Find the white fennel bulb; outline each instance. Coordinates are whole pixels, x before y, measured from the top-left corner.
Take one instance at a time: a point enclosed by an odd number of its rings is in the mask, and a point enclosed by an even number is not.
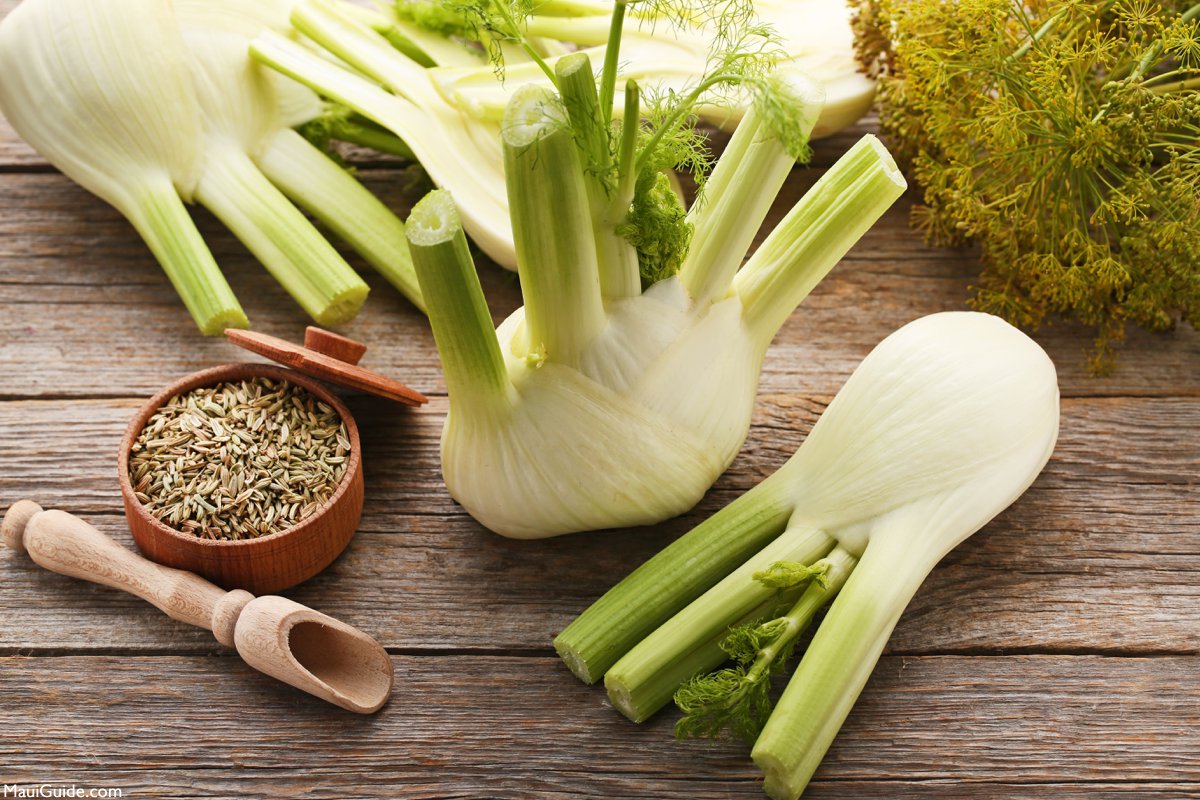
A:
[[[903,190],[904,182],[887,152],[873,137],[865,137],[798,203],[739,272],[739,267],[793,160],[754,112],[746,116],[706,186],[704,203],[690,212],[693,240],[679,273],[642,291],[636,258],[627,259],[629,245],[594,218],[595,192],[566,112],[553,93],[528,85],[515,94],[503,127],[505,166],[524,306],[493,332],[449,192],[434,193],[418,204],[408,222],[410,244],[446,376],[451,404],[442,439],[443,474],[450,493],[482,524],[508,537],[535,538],[585,530],[655,523],[691,508],[734,458],[748,430],[763,356],[774,334],[804,297]],[[592,103],[597,95],[586,57],[569,73],[591,88]]]

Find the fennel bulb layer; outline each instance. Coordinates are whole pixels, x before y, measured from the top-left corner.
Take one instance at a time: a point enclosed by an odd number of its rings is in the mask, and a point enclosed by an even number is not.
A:
[[[678,278],[670,278],[639,297],[618,301],[598,338],[582,351],[577,368],[543,359],[532,351],[523,308],[514,313],[497,331],[511,389],[507,403],[478,412],[467,403],[451,409],[442,437],[442,471],[449,492],[477,519],[496,532],[515,538],[540,538],[569,532],[652,524],[689,510],[735,457],[748,431],[764,349],[741,320],[741,304],[733,297],[700,314],[689,306]]]
[[[856,123],[869,109],[875,94],[875,81],[863,73],[855,59],[850,6],[843,0],[753,0],[753,9],[762,23],[773,27],[781,51],[777,71],[786,79],[816,84],[827,98],[812,132],[814,138],[830,136]],[[694,22],[683,26],[633,7],[633,17],[622,27],[620,41],[621,57],[618,84],[632,78],[647,91],[683,93],[700,81],[711,64],[713,42],[719,38],[721,19],[708,19],[698,8]],[[526,83],[546,81],[537,66],[527,61],[506,67],[502,82],[489,66],[440,66],[430,71],[434,83],[448,101],[478,120],[499,120],[513,91]],[[611,2],[603,2],[568,10],[549,5],[535,11],[527,23],[529,34],[582,47],[597,64],[604,60],[606,42],[610,35]],[[734,94],[699,106],[698,113],[710,124],[732,131],[750,106],[750,96]],[[624,104],[620,87],[614,95],[614,114]]]

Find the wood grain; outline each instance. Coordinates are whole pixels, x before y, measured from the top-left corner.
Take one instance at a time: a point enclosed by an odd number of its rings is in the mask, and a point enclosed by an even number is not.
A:
[[[1195,484],[1200,458],[1200,440],[1178,434],[1200,415],[1200,399],[1090,398],[1066,401],[1059,447],[1042,477],[1019,503],[949,556],[918,595],[891,641],[895,652],[1003,651],[1200,653],[1200,584],[1200,495]],[[347,552],[326,572],[288,594],[299,601],[365,628],[391,648],[546,650],[551,637],[593,599],[671,539],[769,474],[799,445],[825,401],[762,396],[746,449],[695,512],[656,529],[576,535],[542,542],[510,542],[483,530],[449,499],[439,477],[436,455],[445,400],[437,397],[428,410],[404,411],[383,400],[354,396],[349,404],[363,431],[367,505],[361,527]],[[0,498],[28,497],[81,514],[118,539],[126,540],[115,473],[117,443],[134,407],[125,400],[0,402],[0,459],[9,466],[0,476]],[[123,646],[166,651],[209,651],[212,643],[181,628],[158,626],[154,612],[120,595],[40,575],[12,555],[0,560],[0,583],[12,589],[0,595],[0,649],[107,650]]]
[[[581,685],[554,659],[477,657],[393,658],[398,684],[391,703],[372,719],[327,712],[323,705],[250,670],[233,658],[161,657],[142,660],[118,657],[34,659],[7,658],[0,662],[0,693],[25,698],[21,708],[11,710],[0,749],[5,782],[60,780],[140,787],[174,796],[174,787],[186,796],[426,797],[653,797],[726,798],[759,796],[758,778],[741,744],[674,743],[670,732],[675,712],[664,712],[644,726],[633,726],[605,705],[602,690]],[[805,798],[892,796],[921,797],[971,797],[974,781],[989,784],[984,797],[1079,797],[1096,787],[1113,797],[1194,796],[1200,786],[1200,661],[1188,658],[1041,657],[990,658],[883,658]],[[860,781],[883,790],[869,795]]]
[[[883,218],[783,328],[766,359],[753,426],[744,452],[692,514],[654,528],[515,543],[485,532],[448,498],[440,479],[436,447],[447,400],[425,319],[354,257],[373,289],[361,316],[340,331],[371,346],[362,364],[433,396],[429,407],[414,411],[353,393],[346,398],[363,432],[366,502],[360,531],[333,567],[287,595],[375,635],[391,651],[398,684],[392,703],[371,720],[342,713],[252,671],[202,631],[171,621],[135,597],[42,571],[17,552],[0,553],[0,783],[54,783],[122,787],[130,797],[760,798],[759,779],[742,746],[671,742],[669,713],[636,728],[607,707],[602,691],[580,685],[549,653],[550,638],[596,596],[663,545],[770,473],[794,450],[855,365],[883,336],[918,315],[965,306],[978,266],[971,251],[928,249],[909,228],[907,199]],[[1057,364],[1064,396],[1062,438],[1045,473],[1021,501],[954,552],[933,572],[902,619],[872,680],[805,797],[811,800],[1200,800],[1200,334],[1187,326],[1165,336],[1132,332],[1118,373],[1100,380],[1085,374],[1088,331],[1060,323],[1034,334]],[[158,266],[121,216],[53,170],[0,119],[0,507],[24,496],[81,514],[105,533],[129,545],[116,482],[116,452],[122,429],[144,399],[189,371],[248,358],[226,342],[199,337]],[[240,245],[205,212],[196,213],[201,229],[258,330],[296,341],[309,320]],[[426,187],[418,171],[365,151],[346,150],[363,182],[403,217]],[[797,169],[768,219],[770,227],[872,121],[815,146],[814,169]],[[520,303],[515,277],[481,261],[479,270],[497,322]],[[18,3],[0,0],[0,18]]]
[[[224,341],[200,338],[153,258],[118,214],[57,175],[0,174],[0,195],[9,198],[0,222],[0,369],[6,376],[0,398],[151,394],[169,381],[206,366],[246,357]],[[832,395],[866,353],[893,329],[923,314],[964,308],[974,265],[969,254],[927,249],[908,228],[906,203],[891,211],[819,286],[777,336],[764,365],[761,389],[766,392]],[[1064,394],[1071,396],[1124,395],[1200,395],[1200,334],[1188,327],[1163,335],[1132,333],[1120,371],[1108,379],[1093,378],[1083,367],[1091,336],[1081,328],[1065,325],[1036,335],[1057,363]],[[371,346],[363,365],[430,395],[445,391],[425,318],[354,258],[373,290],[360,317],[339,331]],[[258,264],[206,214],[200,214],[201,228],[258,331],[297,341],[309,320]],[[516,276],[481,262],[480,271],[495,319],[500,321],[520,303]],[[366,184],[403,215],[410,200],[396,171],[369,172]],[[771,212],[768,227],[781,217],[814,175],[799,171]],[[139,339],[128,340],[130,329],[139,330]],[[75,368],[61,369],[66,357]]]

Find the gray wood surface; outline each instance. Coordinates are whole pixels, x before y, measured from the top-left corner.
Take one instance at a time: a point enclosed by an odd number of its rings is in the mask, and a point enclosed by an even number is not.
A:
[[[479,655],[396,656],[397,691],[391,704],[372,719],[330,713],[231,658],[116,656],[3,659],[0,690],[29,698],[14,720],[30,729],[22,741],[0,740],[0,759],[22,762],[17,779],[33,780],[48,771],[71,773],[78,781],[131,786],[172,796],[284,794],[303,797],[614,797],[719,798],[756,795],[758,779],[740,744],[673,743],[667,716],[638,727],[615,715],[595,692],[575,682],[555,658]],[[1200,666],[1195,658],[1111,658],[1092,656],[1022,656],[990,658],[944,656],[883,659],[822,769],[810,797],[974,797],[975,781],[990,785],[984,797],[1083,797],[1098,789],[1117,797],[1195,797],[1200,776],[1200,730],[1177,727],[1173,710],[1200,701]],[[59,730],[86,731],[86,742],[65,742]],[[881,782],[881,764],[898,766]]]
[[[398,682],[393,701],[375,718],[352,717],[252,672],[204,632],[180,625],[132,597],[44,572],[17,553],[0,554],[0,782],[120,787],[127,797],[755,798],[759,779],[742,746],[673,742],[673,711],[635,727],[606,706],[602,690],[581,686],[552,656],[550,640],[574,615],[646,557],[773,471],[792,452],[858,361],[888,332],[922,314],[963,307],[977,266],[970,251],[931,250],[908,228],[906,198],[874,228],[783,328],[767,358],[753,427],[742,454],[694,512],[655,528],[514,543],[483,530],[449,499],[440,480],[436,445],[447,403],[431,337],[421,316],[373,274],[368,306],[344,332],[371,345],[364,363],[431,394],[430,406],[412,411],[361,395],[346,397],[364,433],[367,502],[361,529],[349,549],[327,572],[286,594],[371,632],[393,653]],[[1131,332],[1118,372],[1100,380],[1085,373],[1088,332],[1060,322],[1035,334],[1058,364],[1064,399],[1061,442],[1044,475],[1016,505],[945,559],[920,590],[806,797],[1020,800],[1200,798],[1200,334],[1186,327],[1164,336]],[[116,446],[125,425],[145,397],[190,370],[246,358],[224,342],[199,337],[156,263],[119,215],[56,173],[0,122],[0,510],[23,496],[77,513],[128,545],[116,481]],[[258,330],[299,339],[306,318],[212,217],[198,212],[201,227]],[[419,194],[411,172],[355,152],[363,181],[403,215]],[[776,220],[868,124],[817,146],[814,169],[796,170],[771,216]],[[520,303],[514,277],[483,263],[479,268],[497,321]],[[0,16],[17,3],[0,0]]]
[[[1142,653],[1189,653],[1200,649],[1198,536],[1200,512],[1191,480],[1200,457],[1200,442],[1177,434],[1200,416],[1199,398],[1084,398],[1065,401],[1060,446],[1047,470],[1023,500],[949,556],[914,602],[892,640],[893,653],[1127,650]],[[813,422],[823,399],[796,404],[791,396],[766,395],[749,446],[694,513],[656,529],[577,536],[543,542],[513,542],[484,532],[449,499],[439,478],[436,455],[445,398],[418,412],[404,412],[387,403],[352,397],[352,410],[367,436],[364,456],[368,500],[361,529],[348,551],[328,571],[292,593],[295,598],[366,627],[389,647],[544,650],[550,638],[593,598],[681,531],[749,487],[780,464]],[[0,497],[41,497],[52,486],[57,501],[127,543],[112,455],[137,400],[45,400],[0,402],[0,460],[11,466],[0,476]],[[111,650],[125,645],[150,650],[182,646],[191,652],[217,649],[206,634],[166,620],[139,600],[109,590],[74,583],[8,559],[0,569],[9,590],[0,596],[0,652]],[[1115,430],[1138,447],[1114,464]],[[29,430],[42,432],[30,443]]]

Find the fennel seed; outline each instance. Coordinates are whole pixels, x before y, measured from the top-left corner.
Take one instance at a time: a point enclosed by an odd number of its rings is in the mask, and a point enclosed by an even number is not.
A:
[[[257,378],[196,389],[173,397],[148,420],[132,446],[128,473],[136,497],[155,518],[179,531],[207,539],[238,540],[273,534],[300,522],[323,506],[334,493],[344,476],[350,452],[349,436],[337,411],[294,383]]]

